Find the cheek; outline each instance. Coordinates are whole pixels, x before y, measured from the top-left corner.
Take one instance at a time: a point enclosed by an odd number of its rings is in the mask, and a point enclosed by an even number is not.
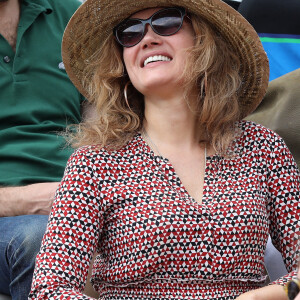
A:
[[[137,89],[138,84],[139,80],[138,79],[139,77],[137,73],[136,60],[137,51],[135,51],[135,47],[132,47],[128,48],[124,48],[123,53],[123,59],[125,68],[130,81],[131,81],[131,84]]]
[[[195,39],[194,35],[190,34],[186,35],[183,39],[182,45],[184,45],[184,48],[189,48],[194,46],[195,44]]]
[[[126,51],[126,47],[123,51],[123,58],[124,64],[127,70],[127,68],[128,62],[127,64],[128,60],[128,55],[126,54],[127,52]]]
[[[196,35],[192,26],[190,23],[185,23],[183,29],[183,34],[182,38],[184,41],[183,45],[184,43],[186,46],[187,47],[191,47],[195,45],[195,37]]]
[[[134,60],[134,54],[132,50],[134,49],[130,48],[124,48],[123,53],[123,58],[124,64],[128,74],[132,73],[131,72]]]

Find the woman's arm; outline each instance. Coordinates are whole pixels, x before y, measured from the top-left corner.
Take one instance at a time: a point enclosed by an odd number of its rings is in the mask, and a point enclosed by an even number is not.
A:
[[[268,181],[269,189],[269,198],[267,202],[267,212],[269,217],[270,227],[270,233],[273,243],[281,253],[289,274],[275,281],[271,285],[242,294],[236,299],[241,300],[288,300],[283,288],[287,281],[296,275],[297,264],[299,255],[300,207],[299,199],[300,187],[300,180],[299,171],[290,152],[280,137],[275,135],[272,141],[273,150],[270,155],[268,163],[269,167]]]
[[[52,208],[48,225],[40,251],[37,257],[31,292],[29,298],[34,299],[91,299],[82,293],[84,288],[91,258],[96,248],[100,232],[98,228],[102,228],[102,220],[100,210],[100,204],[98,194],[98,186],[93,171],[91,162],[87,159],[85,155],[78,151],[73,154],[68,163],[63,180],[60,185]]]
[[[269,185],[269,198],[267,204],[267,212],[269,216],[270,230],[270,236],[275,247],[280,251],[287,269],[289,273],[273,282],[273,284],[285,285],[287,281],[296,276],[297,267],[299,256],[300,219],[300,177],[299,170],[289,150],[281,138],[276,135],[277,139],[273,142],[274,148],[270,161],[270,170],[268,183]]]

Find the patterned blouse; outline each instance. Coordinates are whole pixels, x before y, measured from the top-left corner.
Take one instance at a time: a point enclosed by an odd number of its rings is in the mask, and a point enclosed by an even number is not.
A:
[[[250,122],[241,121],[239,125],[242,133],[233,147],[234,155],[227,159],[218,155],[207,157],[203,201],[200,205],[188,193],[168,160],[153,153],[139,133],[128,144],[118,151],[109,151],[92,146],[81,147],[71,156],[54,202],[46,233],[37,259],[31,294],[31,299],[90,299],[81,293],[86,280],[90,260],[95,250],[98,254],[93,266],[92,282],[102,300],[131,299],[159,300],[168,299],[235,299],[239,294],[264,285],[264,253],[269,233],[283,256],[289,274],[274,283],[282,284],[296,274],[300,218],[299,193],[299,171],[289,151],[279,136],[268,129]]]

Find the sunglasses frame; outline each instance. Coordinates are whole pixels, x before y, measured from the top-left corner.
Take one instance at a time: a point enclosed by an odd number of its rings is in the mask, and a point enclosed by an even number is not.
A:
[[[166,7],[168,8],[163,8],[157,11],[148,18],[146,19],[132,18],[128,18],[124,20],[113,28],[113,33],[116,39],[120,45],[127,48],[132,47],[138,44],[144,38],[146,25],[149,24],[153,31],[157,34],[163,36],[170,36],[175,34],[181,29],[183,22],[184,18],[187,14],[185,8],[181,7]],[[154,29],[152,25],[152,18],[163,11],[167,11],[168,10],[176,10],[180,12],[181,18],[181,23],[179,27],[174,33],[168,34],[161,34]],[[128,21],[129,20],[133,20],[141,22],[143,26],[143,31],[140,40],[132,45],[127,46],[122,43],[119,38],[117,32],[118,28]]]
[[[297,295],[299,294],[300,290],[300,280],[298,279],[293,279],[288,282],[287,283],[284,287],[284,289],[287,295],[289,300],[294,300]],[[295,291],[294,289],[295,287]]]

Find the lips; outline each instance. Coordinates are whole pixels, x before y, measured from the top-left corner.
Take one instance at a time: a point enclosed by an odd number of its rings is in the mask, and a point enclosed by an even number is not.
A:
[[[147,64],[154,62],[161,61],[171,61],[171,58],[167,56],[163,55],[153,55],[155,56],[150,56],[145,59],[143,65],[144,68]]]

